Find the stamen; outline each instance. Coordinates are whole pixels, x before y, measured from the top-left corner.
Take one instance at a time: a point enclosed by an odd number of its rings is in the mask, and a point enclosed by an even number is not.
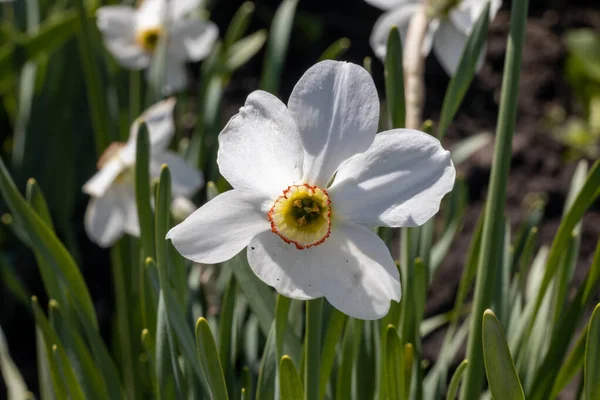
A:
[[[300,250],[321,244],[329,237],[331,224],[331,213],[330,200],[326,191],[315,186],[305,185],[295,185],[288,187],[273,205],[268,214],[272,232],[278,235],[287,243],[292,243]]]
[[[137,35],[136,38],[137,43],[147,52],[150,53],[154,52],[158,44],[160,38],[162,34],[162,27],[155,27],[140,31]]]

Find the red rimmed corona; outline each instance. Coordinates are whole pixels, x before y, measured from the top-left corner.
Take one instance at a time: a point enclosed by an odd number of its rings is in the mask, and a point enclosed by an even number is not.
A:
[[[289,186],[275,201],[268,214],[272,232],[276,234],[288,244],[292,243],[300,250],[309,248],[321,244],[329,237],[331,230],[331,202],[327,191],[316,186],[303,184]]]

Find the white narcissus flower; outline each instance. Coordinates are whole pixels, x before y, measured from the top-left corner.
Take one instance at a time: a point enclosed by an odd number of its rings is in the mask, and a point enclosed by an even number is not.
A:
[[[331,61],[323,61],[310,68],[295,86],[287,106],[271,94],[259,90],[250,94],[240,112],[231,119],[219,136],[218,164],[221,173],[234,189],[218,195],[169,232],[167,236],[182,255],[198,263],[219,263],[230,259],[246,247],[249,264],[259,278],[285,296],[298,299],[311,299],[323,296],[336,308],[356,318],[377,319],[388,313],[391,300],[399,301],[401,293],[398,270],[385,243],[369,228],[376,226],[405,227],[422,225],[438,211],[442,197],[452,189],[455,178],[455,170],[448,152],[443,149],[437,139],[416,130],[397,129],[376,134],[380,107],[376,89],[369,72],[354,64]]]
[[[110,52],[123,67],[134,70],[146,69],[151,64],[152,56],[161,38],[166,32],[168,36],[165,81],[167,91],[177,91],[183,89],[186,83],[185,61],[202,61],[210,52],[214,42],[218,36],[218,28],[214,23],[191,17],[183,18],[189,13],[199,7],[202,0],[141,0],[141,4],[136,8],[129,6],[102,6],[96,12],[98,29],[102,32],[104,44]]]
[[[173,111],[175,100],[169,99],[152,106],[141,115],[132,125],[128,142],[110,144],[98,162],[98,171],[83,187],[83,191],[92,197],[88,205],[85,216],[85,230],[92,241],[103,247],[107,247],[113,244],[125,233],[135,236],[140,236],[140,230],[135,197],[134,169],[135,165],[137,134],[141,123],[145,123],[148,131],[150,148],[150,177],[155,180],[160,174],[161,165],[168,164],[172,177],[172,188],[175,204],[180,203],[179,197],[190,197],[203,185],[203,178],[201,172],[190,166],[176,153],[167,149],[174,133]]]
[[[373,50],[380,59],[385,57],[389,32],[393,26],[397,26],[404,42],[410,20],[417,9],[424,6],[431,10],[436,10],[430,22],[422,50],[425,55],[429,54],[432,48],[438,60],[450,76],[454,75],[467,40],[476,21],[486,5],[486,0],[364,0],[370,4],[386,11],[378,20],[374,26],[370,41]],[[494,18],[502,3],[502,0],[490,0],[490,19]],[[477,63],[477,71],[482,66],[485,53],[485,46]]]

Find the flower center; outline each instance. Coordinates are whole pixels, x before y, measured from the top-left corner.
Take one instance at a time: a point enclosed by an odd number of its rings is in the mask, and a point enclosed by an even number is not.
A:
[[[157,27],[145,29],[137,33],[136,39],[137,43],[147,52],[151,53],[155,50],[161,35],[162,35],[162,27]]]
[[[331,211],[329,195],[325,190],[308,184],[290,186],[275,201],[268,214],[272,232],[278,235],[287,243],[294,243],[297,249],[304,249],[321,244],[329,237],[331,228]]]

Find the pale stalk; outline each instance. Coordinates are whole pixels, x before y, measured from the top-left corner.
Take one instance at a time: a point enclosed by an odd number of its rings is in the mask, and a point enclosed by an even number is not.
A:
[[[411,129],[420,129],[422,122],[422,114],[425,97],[424,72],[425,62],[425,56],[422,50],[428,28],[429,18],[426,11],[425,6],[420,6],[411,18],[408,29],[405,46],[404,73],[406,108],[406,128]]]

